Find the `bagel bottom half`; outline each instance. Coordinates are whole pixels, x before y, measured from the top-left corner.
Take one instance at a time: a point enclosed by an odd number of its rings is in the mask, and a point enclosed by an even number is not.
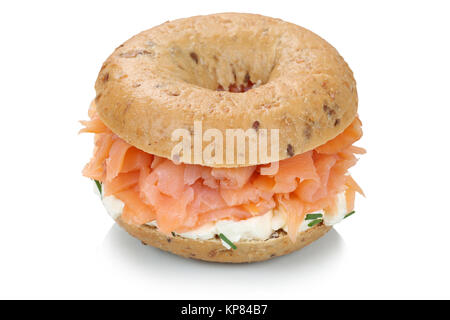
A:
[[[235,243],[237,249],[226,249],[222,244],[220,239],[198,240],[190,239],[177,236],[168,236],[160,232],[156,227],[145,225],[138,226],[126,223],[120,217],[115,221],[132,236],[140,240],[145,244],[188,258],[213,262],[230,263],[246,263],[262,261],[291,253],[304,247],[326,234],[332,228],[321,223],[298,234],[295,244],[290,240],[287,234],[283,232],[276,238],[271,238],[266,240],[242,241]]]

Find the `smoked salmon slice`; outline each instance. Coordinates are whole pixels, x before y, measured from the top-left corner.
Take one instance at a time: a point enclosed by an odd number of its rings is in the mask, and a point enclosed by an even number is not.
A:
[[[80,121],[81,124],[85,126],[86,127],[82,129],[78,132],[81,133],[103,133],[108,131],[109,130],[100,119],[93,119],[89,121]]]
[[[253,185],[248,183],[239,189],[234,189],[220,188],[220,196],[224,199],[228,206],[233,206],[245,204],[249,204],[251,202],[257,202],[261,199],[270,200],[275,192],[269,192],[261,190],[257,188]]]
[[[121,218],[126,222],[132,224],[141,225],[149,222],[155,220],[156,216],[155,211],[149,206],[144,203],[141,199],[138,192],[132,188],[125,190],[116,193],[113,195],[125,203],[125,206]]]
[[[304,219],[306,214],[304,209],[304,205],[299,199],[294,196],[286,195],[277,195],[277,201],[287,214],[287,219],[288,235],[293,242],[297,241],[296,240],[297,235],[297,231],[300,225]]]
[[[242,188],[249,179],[253,173],[256,169],[256,166],[247,166],[249,167],[229,168],[212,168],[211,175],[215,178],[220,181],[221,187],[229,189],[238,189]]]
[[[130,147],[127,151],[125,156],[123,160],[122,167],[120,172],[129,172],[142,169],[140,168],[149,168],[153,158],[150,154],[144,152],[134,147]]]
[[[275,176],[275,185],[272,192],[279,193],[289,193],[294,191],[297,187],[299,181],[308,180],[319,180],[316,170],[314,162],[312,158],[312,151],[307,152],[282,161],[280,161],[278,173]]]
[[[333,139],[327,142],[323,145],[316,148],[315,150],[319,153],[334,154],[346,148],[351,146],[354,142],[358,141],[362,136],[361,122],[359,118],[355,118],[355,119],[343,132]]]
[[[104,196],[114,195],[119,192],[133,187],[137,185],[139,181],[140,171],[132,171],[134,172],[121,173],[113,179],[104,181],[102,191]]]
[[[304,179],[298,186],[294,193],[298,198],[304,202],[314,202],[323,197],[326,196],[327,190],[327,185],[330,172],[331,169],[336,162],[336,155],[320,155],[315,152],[313,153],[314,165],[315,169],[318,175],[312,179]]]
[[[111,146],[108,159],[106,161],[106,181],[110,181],[116,177],[120,173],[122,169],[126,153],[131,146],[127,143],[121,139],[116,139]]]
[[[106,173],[105,162],[109,155],[109,151],[113,142],[114,136],[106,133],[97,134],[95,138],[95,144],[94,155],[90,162],[87,164],[83,170],[83,175],[96,180],[102,181]]]
[[[344,191],[348,209],[353,209],[355,193],[363,194],[362,190],[347,172],[358,160],[355,155],[364,154],[366,150],[352,145],[362,136],[361,121],[357,118],[338,136],[315,149],[275,163],[279,170],[261,171],[266,165],[232,168],[211,168],[198,165],[176,164],[170,160],[146,153],[130,145],[110,131],[99,118],[93,104],[88,112],[91,120],[81,122],[85,127],[79,132],[90,132],[95,134],[95,147],[93,157],[83,170],[83,175],[103,183],[103,196],[113,195],[125,203],[122,218],[125,222],[141,225],[156,220],[159,228],[162,232],[186,232],[208,223],[226,219],[238,221],[257,215],[261,215],[278,206],[286,212],[289,236],[294,242],[299,227],[307,213],[335,206],[336,195]]]

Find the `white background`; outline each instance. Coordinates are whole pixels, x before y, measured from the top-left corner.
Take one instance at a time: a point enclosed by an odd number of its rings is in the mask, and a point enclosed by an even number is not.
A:
[[[3,2],[0,6],[0,136],[2,140],[0,155],[0,298],[279,298],[450,298],[450,175],[449,171],[450,83],[449,8],[444,1],[351,1],[168,1],[53,1]],[[220,265],[187,260],[144,246],[113,224],[92,190],[92,182],[81,176],[81,169],[91,156],[93,145],[91,135],[77,135],[81,125],[76,121],[87,118],[87,107],[95,95],[94,82],[102,63],[117,46],[136,33],[169,20],[194,15],[229,11],[258,13],[280,18],[303,26],[317,33],[335,46],[354,71],[360,99],[359,113],[364,125],[365,136],[358,145],[369,149],[352,172],[368,196],[358,200],[355,214],[320,240],[299,252],[263,263],[244,265]]]

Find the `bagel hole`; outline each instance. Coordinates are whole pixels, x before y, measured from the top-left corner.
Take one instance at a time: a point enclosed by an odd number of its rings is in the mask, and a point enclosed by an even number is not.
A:
[[[233,93],[244,93],[270,81],[276,76],[273,72],[277,62],[276,50],[267,50],[275,47],[275,43],[266,39],[261,34],[261,39],[255,38],[253,34],[245,33],[231,37],[227,35],[216,38],[200,38],[197,42],[193,43],[184,38],[176,39],[167,48],[167,55],[162,55],[164,60],[160,61],[161,71],[171,78],[214,91],[227,91]]]

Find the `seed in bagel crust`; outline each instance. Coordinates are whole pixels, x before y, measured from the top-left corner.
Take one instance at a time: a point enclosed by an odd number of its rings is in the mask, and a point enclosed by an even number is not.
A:
[[[303,133],[305,137],[305,138],[310,139],[312,135],[312,129],[311,125],[307,124],[303,131]]]
[[[336,113],[336,111],[331,108],[326,104],[324,104],[323,107],[324,112],[326,112],[329,118],[330,117],[334,117]]]
[[[287,149],[287,154],[291,157],[295,155],[293,146],[290,144],[288,144]]]
[[[271,235],[270,238],[278,238],[279,236],[279,235],[278,231],[274,231]]]
[[[246,83],[246,84],[250,83],[250,76],[248,72],[247,72],[244,78],[244,83]]]
[[[108,72],[104,75],[103,80],[104,83],[108,81],[109,79],[109,73]]]
[[[217,251],[214,249],[212,250],[208,253],[209,258],[210,257],[212,257],[216,256]]]
[[[254,130],[258,131],[258,130],[260,126],[260,122],[258,121],[254,121],[252,127]]]
[[[232,73],[234,78],[235,84],[237,81],[237,77],[236,72],[233,66],[231,66],[232,68]]]
[[[195,52],[191,52],[190,55],[190,57],[194,60],[197,65],[198,63],[198,56]]]
[[[133,51],[129,51],[122,53],[120,53],[120,57],[127,58],[135,58],[139,55],[150,55],[154,54],[150,51],[146,50],[131,50]]]

